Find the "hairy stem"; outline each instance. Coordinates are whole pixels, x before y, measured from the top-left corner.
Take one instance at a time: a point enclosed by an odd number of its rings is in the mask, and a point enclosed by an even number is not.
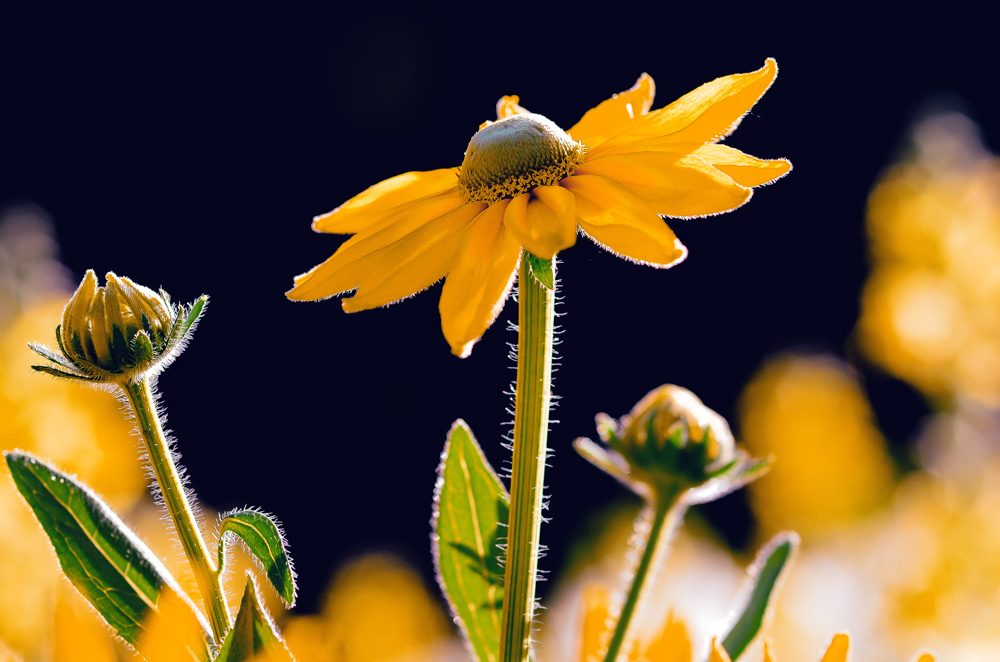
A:
[[[681,498],[683,490],[663,490],[655,496],[643,514],[637,527],[637,533],[642,534],[642,529],[648,527],[646,538],[640,544],[640,556],[629,591],[619,613],[618,619],[604,658],[605,662],[616,662],[627,636],[630,623],[643,596],[645,590],[654,578],[657,566],[661,564],[675,528],[680,521],[686,509],[686,505]]]
[[[529,659],[543,500],[543,484],[550,405],[555,292],[536,282],[525,259],[521,263],[519,278],[519,322],[518,355],[509,524],[508,528],[500,644],[500,662],[523,662]]]
[[[154,398],[148,380],[143,379],[136,383],[125,384],[123,388],[131,405],[162,495],[186,555],[191,565],[208,613],[216,643],[221,644],[230,628],[229,609],[221,586],[219,574],[209,554],[200,529],[196,521],[179,473],[163,431],[156,409]]]

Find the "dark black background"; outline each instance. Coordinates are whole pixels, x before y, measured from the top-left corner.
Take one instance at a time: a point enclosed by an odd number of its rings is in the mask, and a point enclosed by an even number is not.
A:
[[[900,151],[908,124],[929,97],[956,94],[985,129],[987,141],[1000,135],[995,50],[987,24],[953,4],[927,15],[806,3],[790,10],[764,4],[604,3],[442,5],[438,4],[118,1],[58,5],[34,3],[0,9],[0,204],[36,203],[54,217],[64,260],[78,278],[87,267],[124,274],[188,302],[205,291],[213,301],[190,349],[159,381],[193,486],[207,506],[221,510],[252,503],[275,513],[285,524],[302,585],[302,610],[312,609],[333,569],[350,556],[372,549],[396,550],[430,577],[428,540],[434,472],[445,434],[454,418],[465,417],[498,467],[509,455],[500,446],[512,364],[507,357],[512,302],[466,361],[452,357],[440,331],[437,288],[388,309],[346,316],[335,301],[298,305],[283,298],[292,278],[332,255],[342,237],[312,234],[309,220],[384,178],[403,172],[458,165],[469,138],[503,94],[520,94],[522,104],[568,128],[588,109],[648,71],[658,83],[657,107],[717,76],[758,69],[768,56],[777,58],[781,75],[728,143],[759,157],[789,157],[796,169],[732,215],[670,223],[691,251],[687,262],[667,272],[631,265],[583,241],[562,254],[561,363],[554,390],[562,396],[550,442],[556,453],[547,479],[553,499],[543,540],[553,548],[542,567],[558,570],[571,540],[585,532],[593,514],[623,494],[618,486],[573,455],[570,441],[593,432],[594,413],[624,414],[646,391],[666,381],[685,385],[730,419],[741,387],[766,356],[789,347],[843,353],[857,315],[857,296],[867,270],[862,220],[866,197],[877,175]],[[881,419],[902,436],[920,412],[919,400],[898,383],[869,376]],[[728,499],[714,513],[735,545],[746,544],[748,520],[738,499]]]

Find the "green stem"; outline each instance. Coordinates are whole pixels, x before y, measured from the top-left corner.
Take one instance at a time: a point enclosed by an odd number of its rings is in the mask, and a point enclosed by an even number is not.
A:
[[[522,259],[519,277],[519,322],[518,355],[509,522],[507,537],[504,589],[500,642],[500,662],[523,662],[529,660],[543,499],[543,485],[550,404],[555,292],[538,283],[530,271],[527,259]]]
[[[648,507],[652,511],[651,520],[645,520],[649,526],[648,535],[642,543],[641,556],[634,575],[632,584],[621,610],[605,656],[605,662],[616,662],[626,638],[631,621],[647,587],[651,584],[656,568],[661,563],[676,524],[683,516],[687,506],[680,498],[684,491],[679,489],[673,490],[667,489],[661,494],[654,495],[653,501]],[[642,519],[648,517],[644,512]],[[637,526],[637,532],[642,530]]]
[[[229,610],[220,581],[220,574],[212,561],[194,515],[160,422],[149,381],[143,378],[139,382],[122,385],[131,405],[164,501],[192,568],[210,618],[213,633],[217,643],[221,644],[230,628]]]

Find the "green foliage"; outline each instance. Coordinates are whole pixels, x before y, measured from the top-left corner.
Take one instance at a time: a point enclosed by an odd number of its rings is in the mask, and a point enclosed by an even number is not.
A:
[[[759,634],[764,624],[778,582],[799,544],[799,539],[796,533],[787,532],[779,534],[760,550],[754,562],[748,569],[750,580],[747,593],[746,602],[738,619],[723,640],[722,644],[732,660],[737,660]]]
[[[222,521],[220,528],[218,552],[220,568],[224,566],[226,550],[226,534],[234,534],[242,540],[250,551],[260,562],[268,579],[287,607],[294,606],[297,588],[294,573],[284,538],[277,523],[268,515],[259,511],[248,509],[242,509],[227,514]]]
[[[502,483],[487,461],[468,426],[460,419],[451,428],[438,470],[439,476],[435,494],[434,531],[435,536],[434,559],[439,581],[472,651],[479,662],[496,662],[499,653],[500,617],[502,608],[504,571],[501,564],[498,540],[508,519],[509,497]]]
[[[271,662],[286,661],[291,662],[292,658],[278,632],[259,601],[252,577],[247,576],[247,582],[233,629],[228,634],[214,662],[245,662],[253,659],[258,655],[263,655]]]
[[[180,594],[180,588],[152,552],[96,494],[72,477],[53,468],[28,453],[15,451],[3,453],[18,490],[26,500],[51,541],[65,575],[102,616],[118,635],[133,646],[137,645],[144,620],[155,608],[161,592],[168,585]]]
[[[545,260],[525,251],[525,257],[532,275],[539,284],[550,290],[555,289],[555,270],[551,260]]]

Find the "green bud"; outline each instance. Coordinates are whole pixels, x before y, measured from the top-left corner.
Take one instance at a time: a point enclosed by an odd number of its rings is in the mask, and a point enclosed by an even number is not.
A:
[[[207,300],[204,296],[190,306],[173,306],[165,291],[157,292],[110,272],[106,275],[107,285],[100,288],[94,270],[88,270],[82,282],[64,309],[62,324],[55,330],[60,353],[32,343],[31,348],[60,367],[32,366],[37,370],[60,376],[101,383],[127,383],[157,374],[182,351]]]
[[[665,491],[689,491],[689,502],[712,500],[742,485],[760,475],[766,467],[766,463],[755,461],[736,448],[732,433],[725,419],[707,407],[689,390],[673,385],[664,385],[650,392],[620,422],[602,413],[596,417],[598,432],[607,449],[586,439],[577,439],[576,448],[586,459],[646,497]]]

